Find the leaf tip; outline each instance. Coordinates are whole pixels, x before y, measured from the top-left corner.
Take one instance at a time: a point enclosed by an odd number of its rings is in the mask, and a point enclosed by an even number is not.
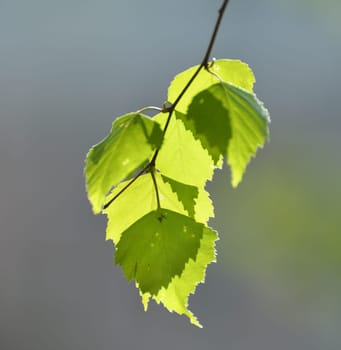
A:
[[[150,299],[150,294],[146,293],[142,293],[140,290],[141,301],[143,305],[144,311],[147,312],[148,310],[149,303]],[[139,288],[137,284],[136,286],[138,288]]]
[[[239,184],[241,183],[243,175],[241,174],[236,174],[232,172],[232,175],[231,184],[234,189],[238,187]]]

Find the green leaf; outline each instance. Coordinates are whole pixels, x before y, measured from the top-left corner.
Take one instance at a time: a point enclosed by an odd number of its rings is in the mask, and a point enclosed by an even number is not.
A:
[[[116,264],[121,265],[127,279],[130,280],[135,279],[142,293],[148,293],[155,296],[162,287],[167,287],[171,280],[176,276],[180,276],[185,266],[186,262],[190,259],[195,260],[200,244],[204,229],[204,225],[196,222],[192,219],[188,217],[166,209],[160,209],[149,213],[136,222],[122,233],[122,237],[116,246],[115,259]]]
[[[187,316],[191,323],[199,327],[202,327],[198,320],[188,308],[188,300],[190,295],[194,293],[198,284],[204,282],[206,271],[208,264],[216,261],[215,241],[217,240],[217,233],[209,228],[204,228],[203,236],[200,242],[200,246],[195,260],[190,259],[186,264],[181,276],[174,277],[167,287],[163,287],[155,297],[147,293],[141,295],[145,310],[147,310],[148,304],[150,297],[158,303],[162,303],[170,312],[175,312],[181,315],[183,314]]]
[[[238,60],[221,59],[214,61],[212,67],[209,68],[211,72],[215,73],[221,81],[224,81],[244,89],[251,92],[253,91],[253,87],[256,80],[254,75],[251,69],[248,64]]]
[[[176,106],[176,110],[186,115],[188,107],[192,101],[193,97],[202,91],[217,83],[220,80],[225,81],[249,91],[252,91],[255,80],[254,74],[247,64],[237,60],[232,60],[223,59],[214,61],[209,68],[212,73],[211,73],[204,69],[202,69],[182,98]],[[194,66],[176,75],[169,87],[168,92],[168,99],[172,104],[176,99],[180,92],[192,77],[198,66]]]
[[[163,181],[171,186],[173,192],[177,194],[178,199],[183,205],[185,209],[188,213],[190,217],[194,217],[195,215],[195,210],[196,198],[198,197],[198,193],[199,191],[197,187],[181,183],[165,176],[162,176]]]
[[[254,94],[246,90],[225,82],[221,82],[213,85],[207,89],[198,93],[193,99],[190,105],[186,116],[176,113],[176,116],[182,120],[186,127],[192,131],[195,138],[199,140],[204,148],[206,148],[216,163],[223,156],[227,156],[227,161],[231,168],[232,172],[232,184],[235,188],[241,180],[247,165],[250,160],[256,153],[258,147],[263,147],[268,135],[268,124],[270,120],[268,112]]]
[[[106,239],[111,240],[116,244],[119,242],[122,232],[126,230],[135,222],[150,212],[157,209],[157,201],[153,181],[150,173],[141,176],[108,207],[103,211],[108,217],[108,221]],[[155,177],[158,185],[161,207],[165,208],[181,214],[188,215],[188,212],[184,209],[183,205],[179,200],[169,184],[164,182],[160,174],[155,173]],[[126,186],[127,182],[124,182],[114,189],[108,198],[108,201],[117,194],[122,188]]]
[[[98,144],[91,148],[86,158],[85,173],[88,196],[93,208],[94,213],[99,213],[101,210],[108,192],[121,181],[129,177],[146,163],[151,157],[154,151],[160,147],[162,143],[163,135],[160,125],[148,117],[138,113],[130,113],[116,119],[113,123],[112,128],[108,136]]]
[[[208,71],[203,68],[176,107],[175,114],[177,119],[182,121],[187,129],[192,131],[194,137],[200,141],[202,146],[211,156],[215,166],[220,167],[221,156],[228,156],[228,162],[232,170],[232,184],[235,188],[241,180],[246,167],[251,157],[255,155],[257,148],[263,146],[268,133],[267,124],[269,120],[268,114],[262,103],[252,93],[253,85],[255,81],[254,75],[248,65],[238,60],[217,60],[210,67]],[[168,91],[168,100],[174,102],[180,92],[199,66],[195,66],[177,75],[172,82]],[[223,84],[223,89],[216,87]]]
[[[252,157],[254,157],[258,148],[262,148],[269,136],[268,125],[270,121],[270,117],[268,111],[260,100],[252,93],[227,83],[223,83],[224,90],[226,94],[229,112],[231,120],[232,135],[229,143],[227,161],[231,168],[232,174],[232,186],[236,187],[241,181],[247,165]]]
[[[141,176],[126,190],[107,208],[102,212],[108,215],[108,222],[106,234],[106,240],[112,240],[116,244],[119,242],[122,232],[126,230],[135,222],[150,212],[157,209],[157,205],[156,196],[151,174],[146,174]],[[156,172],[155,176],[158,187],[161,207],[185,215],[190,215],[194,212],[193,218],[198,222],[207,223],[208,219],[213,216],[213,206],[208,194],[204,189],[200,189],[184,184],[178,183],[172,179],[167,178]],[[108,201],[118,193],[126,186],[128,182],[124,182],[117,186],[107,198]],[[194,197],[194,193],[197,193],[197,197]],[[193,211],[193,199],[195,203]],[[173,187],[169,184],[172,183]]]
[[[215,167],[207,150],[203,149],[199,141],[194,138],[192,133],[184,127],[183,123],[175,118],[172,118],[171,120],[156,162],[156,167],[160,170],[162,174],[179,182],[199,187],[204,187],[206,181],[212,179]],[[167,114],[158,114],[153,118],[163,127],[167,118]]]
[[[214,217],[213,205],[208,192],[202,188],[198,188],[193,186],[184,184],[164,176],[161,176],[165,183],[169,183],[172,189],[172,191],[176,193],[178,200],[182,203],[184,208],[189,216],[193,218],[198,222],[202,223],[207,224],[209,218]]]
[[[202,188],[200,188],[199,191],[198,196],[196,199],[195,211],[195,215],[194,217],[197,222],[201,222],[206,224],[211,217],[213,218],[214,216],[214,207],[208,192]]]
[[[207,89],[200,92],[194,97],[189,107],[186,116],[176,111],[175,112],[176,117],[182,120],[187,129],[191,130],[195,138],[201,141],[202,147],[206,149],[211,156],[216,165],[221,159],[221,157],[226,155],[229,141],[231,137],[231,127],[230,112],[226,105],[225,101],[221,101],[221,98],[217,98],[217,92],[212,91],[217,84]]]

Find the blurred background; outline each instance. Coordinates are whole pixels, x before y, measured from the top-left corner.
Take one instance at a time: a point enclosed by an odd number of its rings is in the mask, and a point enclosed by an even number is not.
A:
[[[221,4],[218,0],[129,1],[31,0],[0,0],[0,342],[0,349],[66,349],[190,349],[225,348],[233,350],[300,349],[341,349],[341,232],[340,228],[341,166],[340,74],[341,48],[341,2],[337,0],[290,0],[285,2],[265,0],[231,0],[213,52],[215,58],[237,58],[249,63],[257,77],[256,92],[269,109],[272,117],[271,141],[250,165],[242,183],[237,190],[230,189],[228,168],[219,172],[208,186],[216,207],[216,217],[210,224],[221,233],[218,245],[218,263],[209,267],[206,282],[190,300],[190,307],[204,324],[203,331],[191,326],[185,317],[170,314],[160,306],[152,304],[148,313],[144,313],[135,285],[126,282],[119,268],[113,265],[113,244],[104,241],[106,216],[93,216],[85,192],[82,171],[87,150],[107,134],[115,116],[149,105],[161,105],[166,98],[167,86],[175,74],[201,61]]]

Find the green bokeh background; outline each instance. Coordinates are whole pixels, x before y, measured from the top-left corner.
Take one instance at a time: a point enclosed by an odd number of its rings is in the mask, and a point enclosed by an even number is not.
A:
[[[219,172],[208,186],[216,206],[216,217],[210,224],[219,231],[218,262],[209,268],[206,282],[191,299],[191,307],[205,327],[197,330],[186,321],[153,304],[145,315],[134,286],[126,282],[119,268],[113,267],[112,244],[104,242],[106,218],[93,216],[85,194],[82,170],[87,149],[107,135],[114,117],[150,105],[161,105],[166,96],[166,88],[174,75],[201,60],[216,17],[220,0],[155,1],[39,1],[1,0],[0,5],[0,226],[0,349],[7,349],[168,349],[179,348],[198,349],[217,348],[240,349],[341,349],[341,246],[340,229],[341,127],[340,112],[341,4],[338,0],[276,2],[268,0],[231,0],[213,54],[217,58],[238,58],[249,63],[256,75],[255,91],[269,109],[272,117],[271,140],[251,163],[241,184],[236,190],[231,189],[228,169]]]

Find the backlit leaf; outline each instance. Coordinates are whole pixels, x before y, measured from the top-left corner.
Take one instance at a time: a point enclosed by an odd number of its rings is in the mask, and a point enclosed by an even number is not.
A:
[[[108,192],[121,181],[129,177],[146,163],[151,157],[154,151],[161,146],[163,137],[160,125],[148,117],[138,113],[131,113],[116,119],[113,123],[112,128],[108,136],[98,144],[92,147],[87,155],[85,169],[86,185],[88,196],[93,208],[94,213],[99,213],[101,210]]]
[[[167,287],[171,280],[176,276],[180,276],[185,266],[186,262],[190,259],[195,260],[197,255],[204,229],[204,225],[196,222],[192,219],[188,217],[166,209],[160,209],[149,213],[136,222],[122,233],[122,237],[116,246],[115,259],[116,264],[121,265],[127,279],[130,280],[135,279],[142,293],[148,293],[155,296],[162,287]]]
[[[158,303],[162,303],[170,312],[175,312],[181,315],[183,314],[188,317],[191,323],[201,328],[200,322],[188,308],[188,300],[190,295],[194,293],[198,284],[204,282],[206,271],[208,264],[216,261],[215,241],[218,239],[216,232],[206,227],[204,230],[203,236],[200,242],[200,246],[195,260],[190,259],[186,264],[181,276],[174,277],[168,286],[161,289],[156,296],[152,296],[148,293],[142,294],[142,301],[146,311],[150,297]]]
[[[238,185],[249,161],[256,153],[258,147],[263,147],[268,135],[268,128],[269,118],[268,111],[264,108],[263,103],[258,100],[254,93],[225,82],[220,82],[198,93],[193,99],[189,106],[188,111],[185,117],[180,115],[181,119],[187,128],[191,130],[195,138],[197,138],[216,162],[223,156],[227,157],[227,161],[231,168],[232,172],[232,184],[234,187]]]
[[[211,65],[209,69],[212,73],[211,73],[204,69],[202,69],[182,98],[176,107],[176,111],[186,114],[188,107],[192,101],[193,97],[202,91],[217,83],[220,80],[240,87],[249,91],[252,91],[255,80],[254,74],[247,64],[237,60],[220,59],[215,61]],[[168,99],[172,104],[176,99],[180,92],[188,82],[199,66],[194,66],[175,76],[168,89]]]
[[[207,150],[203,149],[199,141],[194,138],[192,133],[188,130],[186,130],[182,122],[173,117],[170,123],[155,165],[162,173],[162,174],[179,182],[192,185],[199,187],[205,186],[207,180],[212,179],[215,166]],[[153,118],[163,126],[166,120],[167,114],[159,114]]]
[[[150,212],[157,209],[157,204],[155,191],[151,175],[146,174],[141,176],[106,209],[103,211],[108,217],[106,240],[112,240],[116,245],[119,241],[122,233],[124,231],[135,222]],[[155,176],[158,186],[161,207],[184,215],[188,215],[192,217],[198,222],[207,223],[208,219],[213,216],[213,206],[208,194],[205,190],[179,183],[177,183],[173,180],[156,173]],[[129,182],[124,182],[114,189],[108,198],[108,201],[119,192]],[[190,214],[194,212],[194,216]],[[172,183],[173,187],[169,184]]]

